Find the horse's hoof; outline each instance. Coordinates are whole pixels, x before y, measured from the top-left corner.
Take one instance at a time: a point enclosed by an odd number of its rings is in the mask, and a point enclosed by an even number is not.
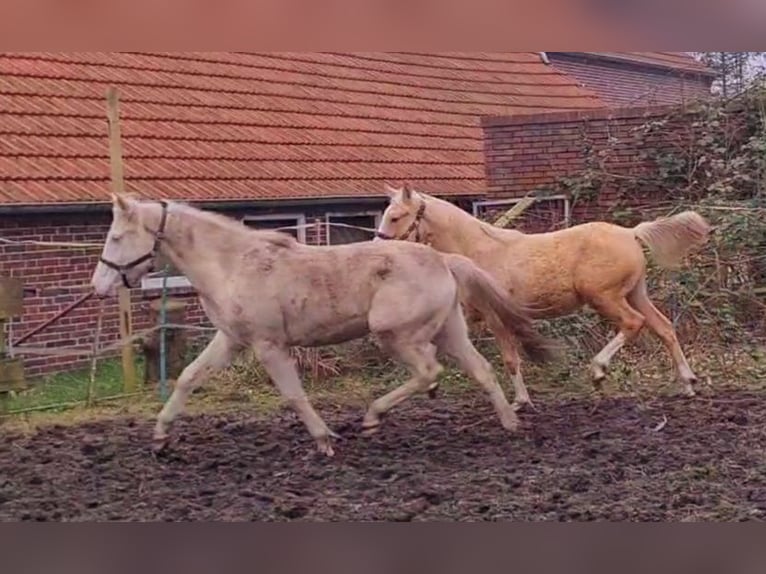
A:
[[[606,378],[606,374],[602,372],[599,374],[594,376],[592,380],[592,386],[594,391],[598,393],[603,392],[603,384]]]
[[[434,383],[427,389],[427,394],[430,399],[434,399],[438,396],[439,383]]]
[[[334,451],[332,447],[332,440],[330,435],[317,439],[317,450],[322,454],[328,457],[334,457]]]
[[[152,443],[151,450],[154,455],[159,455],[167,451],[170,443],[170,439],[169,435],[164,437],[157,437],[153,438]]]
[[[378,432],[380,425],[380,421],[376,421],[372,422],[363,422],[361,432],[362,436],[371,436]]]
[[[695,377],[683,380],[683,393],[686,397],[691,398],[697,395],[695,388],[699,384],[699,380]]]
[[[505,430],[512,434],[516,434],[519,430],[520,424],[519,420],[514,411],[511,409],[506,412],[500,415],[501,424]]]

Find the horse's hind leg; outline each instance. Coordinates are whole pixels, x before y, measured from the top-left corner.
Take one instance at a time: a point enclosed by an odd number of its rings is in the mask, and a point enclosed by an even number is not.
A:
[[[695,396],[694,385],[697,381],[697,377],[691,369],[681,348],[672,324],[653,304],[648,296],[645,279],[642,279],[629,295],[630,302],[645,316],[646,324],[661,340],[669,352],[673,360],[677,374],[682,384],[684,392],[687,396]]]
[[[637,336],[644,324],[645,319],[643,315],[633,308],[622,295],[601,295],[589,302],[600,314],[612,320],[618,325],[619,333],[609,341],[605,347],[594,357],[592,364],[593,384],[598,389],[606,375],[606,370],[612,358],[626,343],[631,341]]]
[[[462,370],[478,382],[487,393],[497,413],[504,428],[514,432],[518,427],[518,419],[496,378],[492,368],[488,361],[479,353],[470,340],[467,327],[460,307],[456,307],[454,311],[438,335],[436,340],[439,350],[455,359]]]
[[[381,417],[392,408],[418,392],[427,390],[436,379],[443,368],[436,359],[436,347],[430,343],[413,343],[404,338],[399,338],[394,335],[381,335],[380,339],[382,344],[393,356],[407,365],[413,375],[408,381],[386,394],[373,401],[364,417],[362,426],[364,434],[372,434],[380,424]]]
[[[467,302],[461,300],[460,304],[464,319],[469,333],[474,329],[480,331],[485,322],[484,318],[477,308],[471,305]],[[435,382],[430,385],[428,391],[429,398],[435,398],[437,394],[439,383]],[[503,348],[498,339],[498,345]],[[503,334],[505,331],[501,331]]]
[[[168,431],[174,420],[183,409],[190,394],[214,373],[228,366],[239,348],[232,340],[219,330],[201,354],[183,370],[178,379],[171,395],[158,416],[154,432],[154,450],[159,451],[165,448],[168,442]]]
[[[312,407],[304,391],[294,360],[286,349],[268,342],[258,342],[254,347],[256,354],[283,397],[298,415],[317,444],[318,450],[328,456],[333,456],[334,452],[332,448],[331,439],[338,436],[331,431],[323,420]]]
[[[521,368],[521,357],[518,350],[518,344],[514,337],[500,324],[488,316],[485,320],[493,334],[502,356],[503,361],[509,373],[514,389],[514,399],[513,406],[515,410],[522,410],[533,405],[523,379]],[[470,308],[464,314],[466,325],[470,324],[468,318],[471,313],[478,316],[478,312]],[[433,398],[436,394],[438,383],[433,383],[428,390],[429,394]]]
[[[488,325],[493,333],[500,350],[505,365],[510,374],[514,389],[514,409],[520,410],[532,405],[527,389],[523,381],[523,377],[521,371],[521,358],[518,349],[518,343],[513,336],[501,324],[497,323],[495,319],[488,318]]]

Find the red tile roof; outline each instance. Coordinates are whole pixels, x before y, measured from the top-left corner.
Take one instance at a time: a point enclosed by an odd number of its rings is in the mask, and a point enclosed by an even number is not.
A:
[[[290,53],[249,54],[235,53],[0,53],[0,204],[103,202],[109,195],[109,170],[105,102],[105,89],[114,84],[121,93],[121,120],[127,188],[143,196],[196,200],[246,200],[379,195],[383,181],[410,179],[423,189],[440,194],[474,194],[485,190],[480,117],[602,107],[602,101],[532,53],[358,53],[350,54]]]
[[[615,60],[624,61],[669,69],[681,72],[687,72],[712,76],[716,73],[703,63],[694,58],[689,52],[585,52],[584,54],[604,57]]]

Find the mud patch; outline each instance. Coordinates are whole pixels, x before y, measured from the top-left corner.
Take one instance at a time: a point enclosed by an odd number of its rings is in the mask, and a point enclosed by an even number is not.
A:
[[[643,409],[630,399],[603,401],[594,413],[591,401],[540,404],[537,411],[523,415],[525,430],[516,438],[503,432],[490,407],[480,401],[419,398],[393,411],[375,437],[359,437],[362,410],[321,405],[320,412],[346,438],[337,445],[335,459],[319,457],[303,427],[290,412],[266,419],[199,415],[178,422],[172,452],[156,460],[149,450],[152,421],[114,420],[72,427],[50,427],[30,437],[4,436],[0,445],[0,520],[82,521],[93,520],[648,520],[763,520],[766,514],[766,402],[763,395],[741,392],[691,400],[664,398]],[[651,430],[665,417],[669,421],[659,433]]]

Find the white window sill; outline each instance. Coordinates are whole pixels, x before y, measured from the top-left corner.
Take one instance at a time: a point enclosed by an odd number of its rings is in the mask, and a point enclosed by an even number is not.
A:
[[[167,278],[166,283],[167,289],[184,288],[192,288],[191,284],[187,278],[183,276],[172,276]],[[161,277],[146,277],[141,280],[141,290],[161,290],[163,286],[163,278]]]

